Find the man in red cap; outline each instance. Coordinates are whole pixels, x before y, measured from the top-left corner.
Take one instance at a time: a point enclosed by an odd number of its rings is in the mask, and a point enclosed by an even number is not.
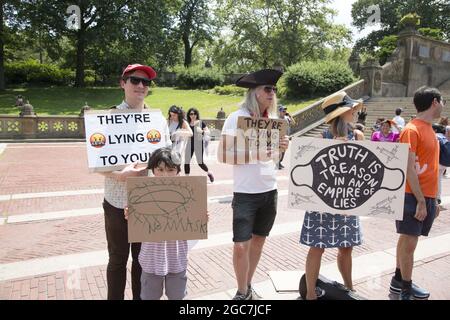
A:
[[[101,174],[105,176],[105,186],[103,206],[104,210],[106,235],[108,246],[109,260],[107,268],[107,272],[108,300],[123,300],[126,283],[126,268],[128,260],[130,248],[128,241],[128,234],[127,221],[124,217],[124,209],[127,203],[126,180],[129,177],[139,176],[145,174],[146,167],[137,167],[137,163],[129,165],[120,171],[115,171]],[[152,79],[156,78],[156,73],[151,67],[138,64],[127,65],[121,76],[120,84],[124,92],[125,97],[123,102],[119,105],[112,108],[122,110],[131,109],[137,112],[147,108],[145,104],[144,100],[148,93],[150,84]],[[133,300],[140,300],[141,285],[140,280],[142,270],[138,260],[141,244],[139,243],[131,244],[132,259],[131,280]],[[170,139],[167,135],[166,140],[170,145]],[[168,127],[166,131],[168,136]]]

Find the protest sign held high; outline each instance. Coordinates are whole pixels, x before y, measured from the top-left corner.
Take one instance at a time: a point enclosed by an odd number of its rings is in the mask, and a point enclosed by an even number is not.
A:
[[[129,110],[106,110],[102,111],[87,111],[85,114],[85,120],[86,138],[88,158],[88,165],[90,170],[100,172],[119,170],[125,166],[134,162],[147,163],[151,152],[166,145],[167,134],[166,125],[166,121],[159,110],[146,110],[137,113]]]
[[[291,159],[291,167],[289,193],[289,207],[313,211],[329,212],[339,214],[379,216],[394,219],[401,220],[403,215],[404,192],[406,183],[406,167],[408,155],[408,145],[404,144],[361,142],[345,142],[341,141],[309,138],[299,138],[293,140],[293,151]]]

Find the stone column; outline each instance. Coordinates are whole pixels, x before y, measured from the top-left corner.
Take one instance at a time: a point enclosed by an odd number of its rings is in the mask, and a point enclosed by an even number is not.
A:
[[[365,82],[364,94],[373,97],[382,97],[382,79],[383,81],[382,72],[382,68],[377,60],[367,60],[361,68],[361,77]]]
[[[25,105],[22,107],[22,111],[20,113],[20,117],[21,117],[20,121],[22,122],[22,134],[23,138],[28,139],[36,138],[37,128],[37,117],[32,105],[31,105],[28,100]]]

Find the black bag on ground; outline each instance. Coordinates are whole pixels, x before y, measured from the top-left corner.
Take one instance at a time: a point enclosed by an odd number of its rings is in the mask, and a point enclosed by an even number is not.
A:
[[[318,287],[324,291],[324,295],[318,298],[318,300],[367,300],[367,299],[358,295],[354,292],[347,288],[342,284],[338,282],[329,279],[321,275],[320,274],[316,283],[316,287]],[[305,300],[307,292],[306,281],[306,275],[304,274],[301,278],[299,285],[299,293],[303,300]]]

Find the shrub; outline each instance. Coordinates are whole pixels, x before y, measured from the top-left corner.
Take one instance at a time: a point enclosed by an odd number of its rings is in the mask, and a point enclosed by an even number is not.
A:
[[[224,76],[216,69],[197,67],[191,67],[189,68],[180,68],[177,72],[177,83],[178,87],[186,89],[210,89],[216,86],[223,84],[224,80]]]
[[[247,89],[235,86],[236,85],[227,85],[223,86],[218,86],[214,87],[213,92],[213,93],[221,95],[228,95],[243,96],[247,91]]]
[[[392,54],[397,47],[398,36],[396,35],[389,35],[391,36],[386,36],[381,40],[378,43],[379,47],[380,47],[376,54],[379,59],[380,64],[383,65],[385,64],[387,60]]]
[[[5,66],[5,76],[7,84],[34,84],[57,85],[73,85],[75,81],[75,71],[69,69],[59,68],[58,66],[47,64],[42,64],[35,60],[27,60],[25,61],[21,61],[6,63]],[[95,71],[91,70],[85,70],[85,85],[94,85],[96,80],[95,75]]]
[[[56,66],[47,64],[40,64],[36,59],[9,63],[5,63],[5,75],[6,79],[9,84],[37,83],[42,84],[67,84],[68,78],[70,75],[70,70],[61,69]]]
[[[402,25],[405,27],[414,27],[419,26],[421,22],[420,18],[422,18],[416,13],[409,13],[401,18],[400,23]]]
[[[444,41],[445,38],[443,33],[441,29],[437,28],[419,28],[418,30],[421,35],[423,36],[437,40]]]
[[[355,81],[352,70],[346,63],[333,61],[308,61],[292,65],[287,69],[283,80],[286,86],[285,93],[286,97],[291,98],[296,98],[308,96],[325,95],[338,91]]]

